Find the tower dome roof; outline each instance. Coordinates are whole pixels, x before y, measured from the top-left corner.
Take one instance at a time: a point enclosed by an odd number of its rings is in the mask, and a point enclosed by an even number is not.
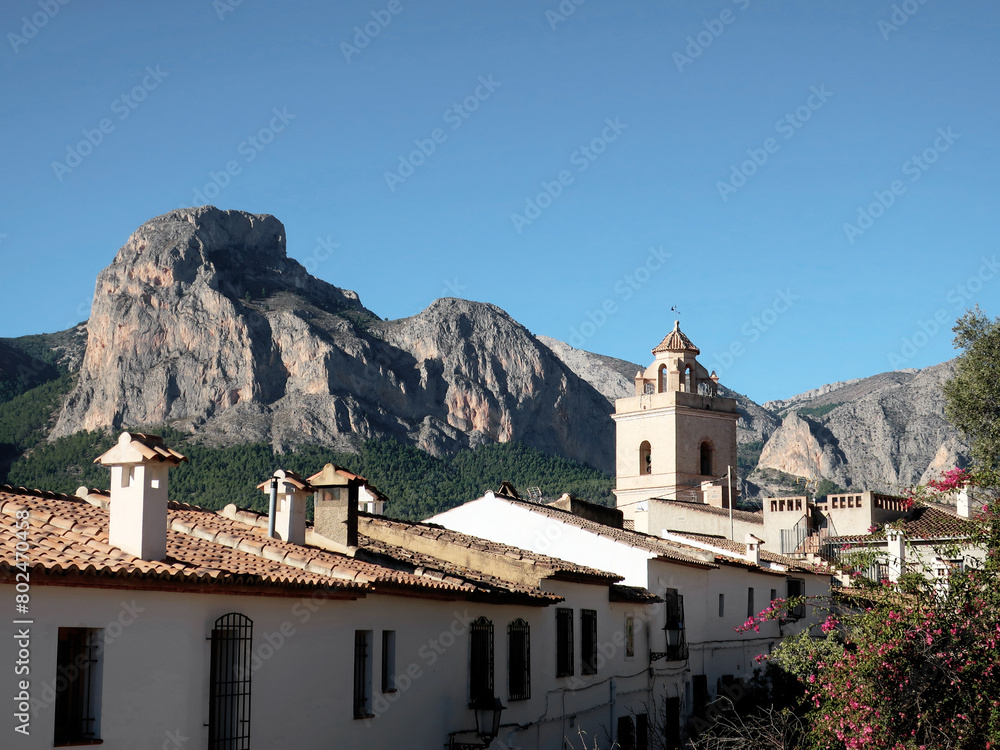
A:
[[[679,328],[679,321],[675,320],[675,324],[673,330],[667,334],[661,342],[651,351],[655,355],[662,352],[675,352],[690,351],[697,355],[701,352]]]

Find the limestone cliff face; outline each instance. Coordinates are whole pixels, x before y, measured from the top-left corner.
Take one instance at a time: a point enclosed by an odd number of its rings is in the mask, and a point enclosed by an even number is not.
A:
[[[944,399],[939,386],[953,374],[953,362],[948,362],[925,369],[887,373],[820,389],[773,404],[794,409],[785,413],[782,423],[765,446],[758,467],[777,469],[793,475],[829,479],[846,488],[894,491],[937,475],[940,470],[967,463],[968,450],[944,416]],[[821,416],[800,416],[796,410],[822,407],[833,408]]]
[[[385,322],[363,307],[355,294],[311,277],[300,264],[286,256],[284,227],[275,217],[206,208],[176,210],[147,222],[134,233],[98,278],[79,383],[62,410],[52,437],[83,429],[131,427],[167,423],[195,432],[214,445],[264,439],[280,448],[311,441],[349,449],[368,437],[396,437],[437,453],[483,442],[515,440],[607,469],[613,461],[613,433],[606,400],[511,318],[494,306],[456,300],[440,300],[412,319]]]

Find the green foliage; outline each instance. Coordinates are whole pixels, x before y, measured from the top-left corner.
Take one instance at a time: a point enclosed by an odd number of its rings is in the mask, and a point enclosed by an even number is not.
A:
[[[826,415],[843,404],[843,402],[838,402],[815,407],[803,407],[796,410],[800,416],[809,416],[819,419]]]
[[[942,386],[946,400],[945,411],[950,422],[960,430],[970,443],[973,457],[984,469],[1000,469],[1000,355],[1000,318],[990,321],[977,306],[956,321],[954,343],[957,348],[963,350],[957,359],[955,376]]]
[[[75,375],[65,374],[57,379],[31,389],[0,405],[0,446],[4,446],[8,451],[23,452],[43,438],[43,429],[50,417],[60,405],[62,397],[69,392],[75,382]]]
[[[838,494],[846,492],[846,490],[830,480],[823,478],[816,484],[814,492],[814,499],[823,499],[832,494]]]
[[[745,476],[752,472],[757,467],[764,445],[764,441],[754,441],[746,443],[741,443],[737,445],[737,467],[739,472]]]
[[[308,476],[320,470],[325,463],[335,463],[363,476],[390,498],[389,515],[418,520],[476,498],[508,479],[522,490],[537,485],[547,498],[568,492],[593,501],[613,505],[612,478],[596,470],[516,443],[492,444],[444,458],[433,457],[417,448],[394,441],[366,441],[358,454],[332,451],[320,446],[308,445],[277,455],[268,444],[256,443],[214,449],[192,442],[190,436],[168,428],[149,430],[162,435],[167,444],[185,454],[190,461],[171,471],[170,498],[217,510],[229,503],[265,512],[268,497],[255,487],[280,467]],[[80,433],[45,444],[17,460],[9,469],[8,483],[73,493],[79,486],[108,487],[108,470],[91,462],[112,445],[115,436],[109,432]]]

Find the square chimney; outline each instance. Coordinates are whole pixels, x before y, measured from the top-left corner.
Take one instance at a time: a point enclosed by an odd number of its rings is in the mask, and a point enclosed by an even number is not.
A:
[[[315,488],[314,507],[314,530],[319,534],[346,547],[358,547],[358,519],[359,489],[365,483],[364,479],[344,469],[328,463],[320,472],[308,478],[308,482]]]
[[[306,503],[308,496],[315,491],[309,482],[294,472],[280,469],[275,471],[272,477],[257,486],[269,495],[272,483],[276,484],[277,493],[274,524],[274,538],[300,545],[305,544]]]
[[[159,436],[139,433],[122,432],[115,446],[94,461],[111,468],[111,491],[109,543],[128,553],[148,561],[166,559],[167,502],[168,498],[168,469],[188,460],[181,454],[166,447]]]

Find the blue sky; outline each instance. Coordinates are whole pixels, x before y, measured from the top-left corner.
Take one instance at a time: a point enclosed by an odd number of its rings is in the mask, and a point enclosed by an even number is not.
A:
[[[1000,113],[996,93],[1000,7],[985,0],[815,3],[738,0],[647,2],[306,2],[287,4],[229,0],[159,3],[7,0],[0,10],[1,180],[0,185],[0,337],[64,329],[87,317],[96,276],[140,223],[174,208],[202,203],[278,216],[287,229],[288,252],[324,280],[358,292],[366,306],[387,319],[413,315],[442,295],[496,303],[530,329],[590,350],[646,364],[679,310],[683,327],[727,385],[760,401],[787,396],[824,383],[939,362],[953,356],[950,326],[966,307],[978,302],[990,316],[1000,314],[1000,267],[996,267]]]

